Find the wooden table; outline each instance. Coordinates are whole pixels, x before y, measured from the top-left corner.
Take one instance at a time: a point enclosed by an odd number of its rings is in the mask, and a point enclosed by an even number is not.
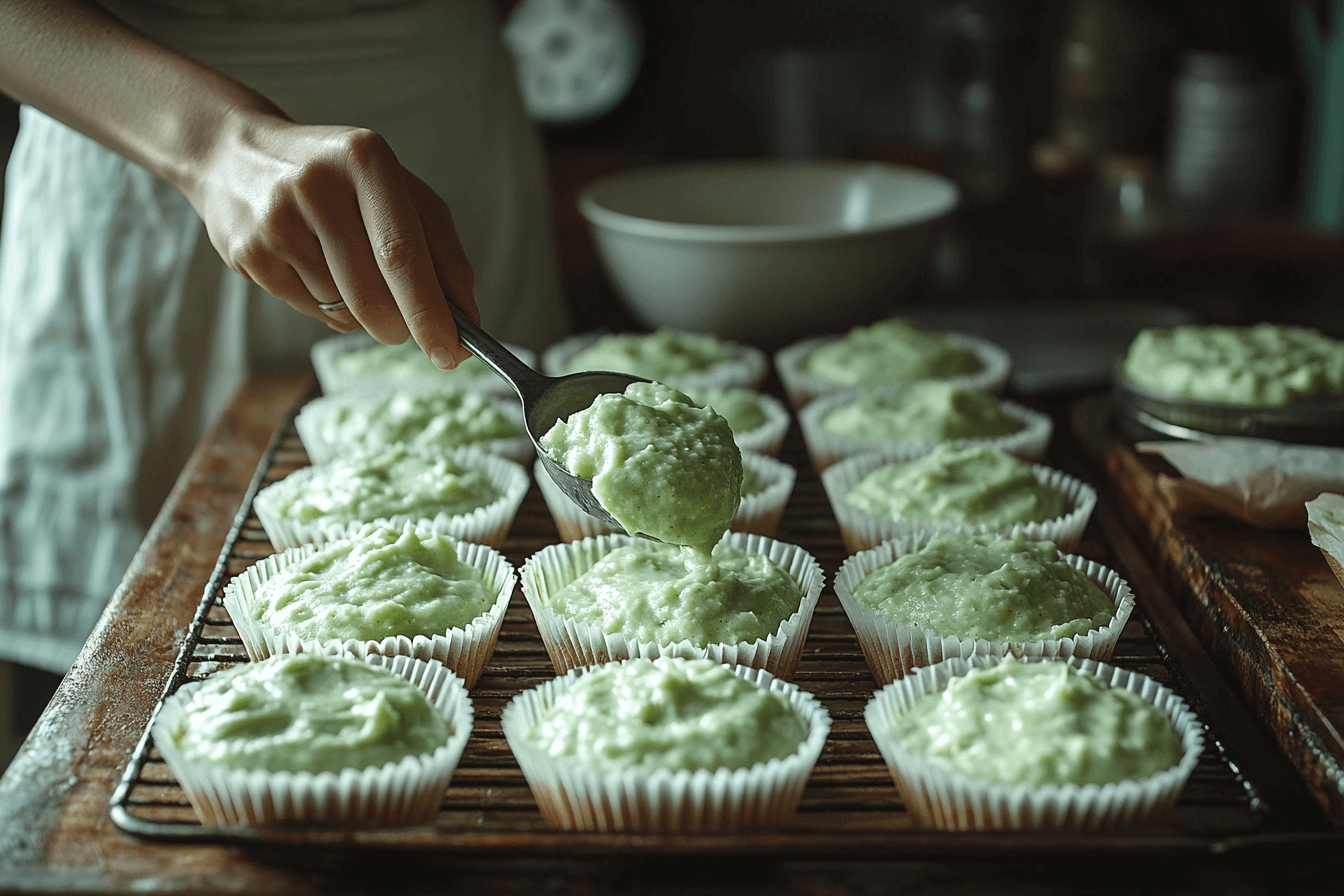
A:
[[[407,848],[392,837],[358,846],[201,844],[160,842],[127,835],[110,822],[108,804],[159,697],[258,463],[273,432],[311,387],[309,371],[289,371],[255,379],[244,386],[200,446],[97,628],[43,718],[0,783],[0,891],[77,892],[313,893],[324,892],[557,892],[868,893],[884,891],[1022,893],[1096,891],[1269,893],[1317,883],[1314,873],[1340,855],[1336,829],[1279,747],[1244,708],[1217,661],[1206,655],[1141,548],[1104,502],[1090,531],[1089,546],[1115,556],[1144,600],[1148,616],[1202,700],[1202,714],[1273,812],[1257,815],[1259,828],[1227,835],[1189,825],[1171,829],[1172,850],[1156,849],[1152,834],[1137,838],[969,837],[918,832],[893,820],[889,840],[864,831],[849,850],[832,848],[845,837],[816,824],[826,808],[813,798],[810,828],[827,849],[785,848],[768,836],[681,851],[667,841],[625,837],[618,849],[602,848],[600,838],[551,838],[546,848],[439,851]],[[785,516],[789,536],[814,541],[830,582],[841,554],[833,520],[816,518],[819,485],[802,464],[799,488],[807,518]],[[809,651],[828,651],[852,663],[858,649],[833,633]],[[1061,465],[1085,463],[1085,455],[1060,427]],[[510,558],[555,535],[552,530],[510,547]],[[1197,786],[1185,820],[1219,816],[1199,807]],[[825,674],[813,674],[803,685],[828,695]],[[822,604],[833,626],[839,612],[829,588]],[[798,466],[801,443],[795,427],[786,450]],[[895,803],[893,793],[871,781],[872,798]],[[528,498],[535,527],[539,496]]]

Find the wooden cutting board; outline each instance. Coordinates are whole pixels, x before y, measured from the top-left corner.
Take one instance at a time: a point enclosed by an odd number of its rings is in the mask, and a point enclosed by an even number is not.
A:
[[[1182,613],[1226,679],[1234,684],[1250,709],[1301,775],[1303,783],[1337,826],[1344,826],[1344,589],[1305,529],[1267,530],[1225,518],[1175,516],[1157,486],[1159,472],[1178,475],[1162,458],[1137,453],[1117,428],[1114,401],[1108,396],[1092,396],[1075,403],[1071,417],[1073,435],[1096,468],[1110,502],[1160,575]]]

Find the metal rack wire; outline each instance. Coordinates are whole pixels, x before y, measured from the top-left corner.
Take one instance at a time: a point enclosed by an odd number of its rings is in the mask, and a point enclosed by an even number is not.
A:
[[[733,833],[717,836],[647,836],[567,833],[548,830],[499,729],[499,713],[513,695],[554,676],[525,600],[515,594],[493,656],[472,695],[476,713],[474,732],[433,825],[404,829],[362,830],[312,826],[265,829],[231,829],[203,827],[152,742],[149,720],[110,802],[110,817],[121,830],[136,836],[163,840],[480,851],[492,849],[557,854],[576,850],[721,853],[731,851],[821,855],[990,855],[1095,851],[1211,853],[1261,837],[1294,836],[1293,823],[1278,816],[1227,754],[1216,730],[1208,732],[1205,752],[1178,803],[1176,817],[1164,826],[1093,834],[1013,835],[951,834],[916,829],[906,813],[863,720],[863,709],[876,687],[848,621],[829,588],[816,613],[795,680],[823,700],[834,726],[792,826],[783,830]],[[251,509],[259,489],[308,463],[291,421],[278,431],[262,458],[176,660],[164,694],[247,658],[243,645],[220,601],[228,579],[274,551]],[[786,443],[783,456],[801,472],[778,538],[805,546],[823,564],[829,582],[846,555],[818,477],[811,473],[796,429]],[[1142,672],[1175,689],[1199,712],[1201,702],[1144,612],[1142,596],[1111,663]],[[504,552],[515,565],[558,537],[535,485],[520,511]],[[1106,546],[1090,538],[1079,552],[1107,563]]]

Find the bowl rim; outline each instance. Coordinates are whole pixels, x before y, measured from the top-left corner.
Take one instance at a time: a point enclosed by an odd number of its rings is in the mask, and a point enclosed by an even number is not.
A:
[[[853,240],[934,223],[952,214],[961,204],[961,189],[954,180],[931,170],[903,164],[860,160],[828,159],[798,163],[779,160],[742,159],[684,162],[639,166],[602,175],[581,188],[576,199],[578,210],[591,225],[626,234],[679,242],[758,243],[828,240]],[[618,183],[692,172],[746,170],[766,172],[803,169],[819,171],[852,172],[868,170],[914,177],[945,189],[941,202],[928,211],[906,218],[859,229],[842,229],[832,223],[816,224],[746,225],[692,224],[640,217],[613,210],[603,205],[596,197],[600,191]]]

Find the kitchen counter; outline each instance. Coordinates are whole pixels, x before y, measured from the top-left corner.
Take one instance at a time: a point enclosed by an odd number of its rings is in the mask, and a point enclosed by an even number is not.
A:
[[[1195,785],[1179,825],[1147,834],[1064,838],[1052,835],[994,837],[932,834],[901,824],[893,787],[875,777],[861,788],[870,811],[887,813],[893,821],[881,830],[857,830],[845,850],[846,831],[825,829],[832,789],[806,796],[795,833],[688,841],[684,851],[669,839],[515,836],[512,847],[496,836],[477,849],[426,849],[390,836],[351,843],[338,838],[252,844],[167,842],[126,834],[109,817],[109,803],[164,688],[256,470],[276,429],[312,387],[310,370],[279,372],[247,382],[202,442],[79,659],[0,783],[0,891],[253,893],[386,892],[577,892],[870,893],[897,887],[914,894],[968,890],[987,893],[1076,892],[1082,880],[1092,892],[1282,892],[1285,886],[1325,885],[1312,875],[1337,857],[1341,841],[1315,781],[1306,782],[1277,740],[1275,723],[1262,724],[1223,660],[1209,653],[1180,611],[1189,603],[1169,596],[1170,564],[1153,562],[1154,552],[1103,499],[1084,547],[1105,551],[1122,564],[1162,645],[1200,699],[1201,714],[1254,794],[1245,806],[1201,805],[1202,795],[1229,786],[1222,780]],[[853,699],[829,682],[866,675],[828,584],[814,641],[809,639],[799,683],[840,704]],[[843,556],[833,519],[819,515],[820,486],[803,462],[796,425],[785,451],[801,474],[780,538],[810,541],[830,580]],[[506,553],[516,562],[556,536],[534,487]],[[1056,464],[1085,472],[1098,456],[1080,448],[1063,414],[1057,432]],[[830,756],[827,777],[845,775],[845,760]],[[527,832],[537,829],[526,805],[516,812]],[[858,738],[846,748],[859,760],[864,749]],[[1142,651],[1144,630],[1129,639]]]

